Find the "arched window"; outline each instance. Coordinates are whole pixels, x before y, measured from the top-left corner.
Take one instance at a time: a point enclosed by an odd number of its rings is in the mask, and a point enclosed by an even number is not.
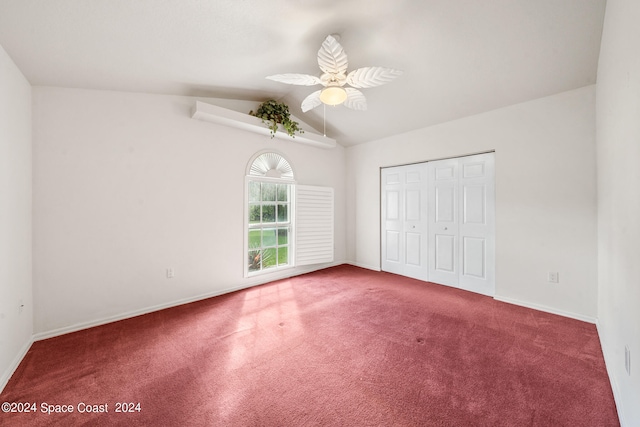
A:
[[[247,209],[245,219],[246,241],[245,252],[246,256],[245,275],[250,276],[262,272],[291,267],[293,266],[293,197],[295,181],[293,169],[288,161],[282,155],[272,152],[264,152],[256,154],[248,165],[246,181],[246,205]]]

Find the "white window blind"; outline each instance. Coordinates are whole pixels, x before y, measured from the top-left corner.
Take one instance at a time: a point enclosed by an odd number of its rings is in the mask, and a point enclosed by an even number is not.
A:
[[[324,187],[296,185],[296,230],[295,265],[305,265],[332,262],[334,258],[334,188]]]

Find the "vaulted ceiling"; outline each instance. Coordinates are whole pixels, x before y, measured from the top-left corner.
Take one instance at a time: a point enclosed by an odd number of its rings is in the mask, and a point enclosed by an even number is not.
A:
[[[362,90],[368,100],[368,111],[353,111],[342,106],[326,108],[327,135],[347,146],[499,108],[595,83],[605,4],[605,0],[243,0],[0,0],[0,43],[32,85],[39,85],[184,95],[262,101],[271,98],[287,101],[293,113],[321,129],[323,121],[323,107],[302,114],[300,102],[317,87],[291,86],[265,79],[265,76],[287,72],[319,75],[317,52],[326,35],[338,34],[349,59],[349,70],[372,65],[402,69],[405,74],[387,85]]]

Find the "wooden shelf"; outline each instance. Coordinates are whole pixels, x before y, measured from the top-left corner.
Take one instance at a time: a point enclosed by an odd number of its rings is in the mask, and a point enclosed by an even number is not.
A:
[[[259,134],[270,136],[270,129],[263,124],[261,119],[247,114],[199,101],[196,101],[193,113],[192,118],[232,127]],[[294,139],[285,132],[277,131],[274,137],[311,145],[323,148],[334,148],[337,144],[335,139],[329,138],[305,129],[304,133],[300,135],[296,134]]]

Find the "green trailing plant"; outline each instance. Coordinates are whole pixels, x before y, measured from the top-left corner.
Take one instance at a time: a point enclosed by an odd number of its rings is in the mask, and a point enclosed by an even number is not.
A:
[[[277,131],[279,123],[284,129],[288,135],[295,139],[295,132],[301,134],[305,132],[299,127],[299,123],[291,119],[289,109],[287,105],[273,100],[268,100],[261,104],[255,113],[252,110],[248,113],[253,116],[261,118],[263,123],[267,125],[270,131],[272,139]]]

